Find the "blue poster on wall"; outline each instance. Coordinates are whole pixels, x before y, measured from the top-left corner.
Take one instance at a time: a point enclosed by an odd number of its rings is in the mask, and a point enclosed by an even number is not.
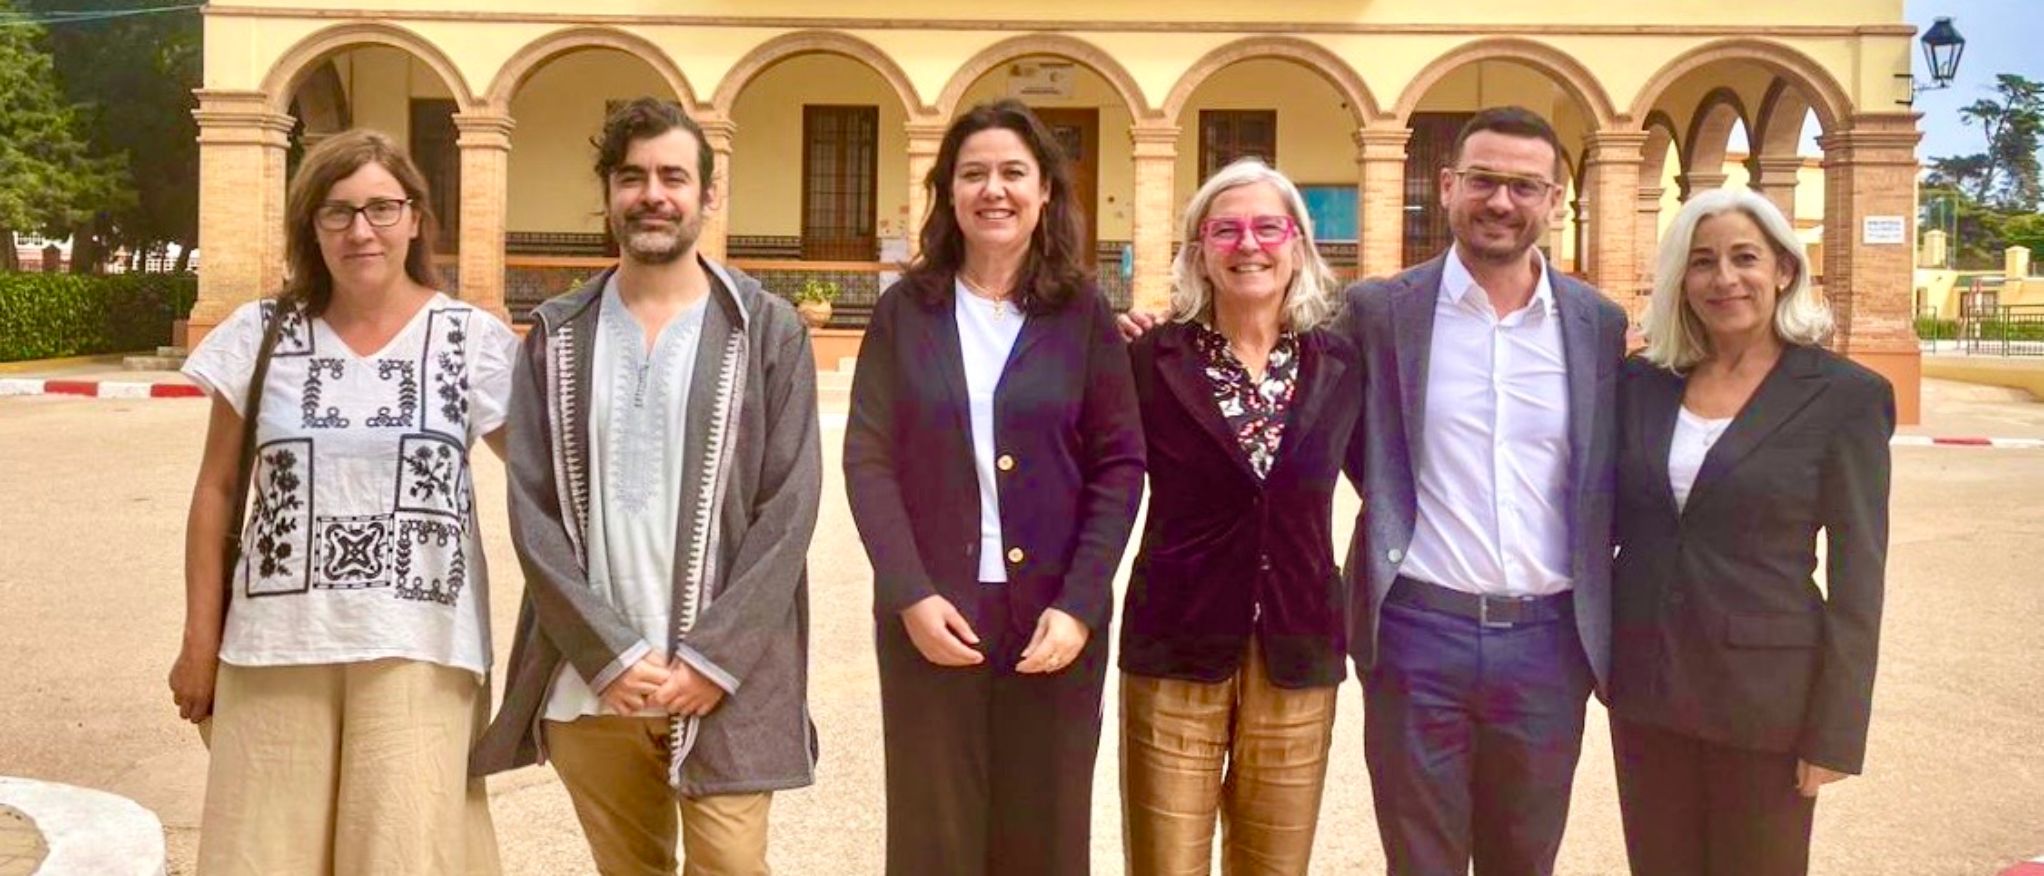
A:
[[[1326,185],[1303,185],[1299,187],[1305,200],[1317,241],[1357,241],[1357,186],[1353,183]]]

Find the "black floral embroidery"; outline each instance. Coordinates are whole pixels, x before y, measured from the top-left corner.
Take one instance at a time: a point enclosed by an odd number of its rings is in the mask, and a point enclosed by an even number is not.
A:
[[[302,389],[301,406],[303,415],[302,427],[306,429],[331,429],[346,428],[353,423],[350,419],[340,414],[337,407],[329,406],[321,413],[323,377],[329,377],[336,380],[342,379],[345,372],[345,361],[338,358],[314,358],[309,361]]]
[[[388,515],[322,518],[317,521],[318,536],[315,543],[320,555],[318,574],[313,586],[320,589],[362,589],[389,586],[391,582],[393,519]]]
[[[398,379],[398,395],[397,414],[392,414],[390,406],[380,406],[377,414],[366,419],[363,425],[374,428],[411,428],[419,400],[419,390],[416,363],[403,360],[379,359],[377,369],[379,379],[387,384],[395,375]]]
[[[293,307],[286,311],[283,324],[279,328],[277,344],[272,354],[273,358],[282,358],[308,356],[314,352],[314,344],[309,323],[302,309]],[[270,321],[275,318],[277,306],[275,300],[267,300],[261,303],[263,327],[266,331]]]
[[[398,524],[398,541],[395,558],[397,577],[396,596],[403,600],[429,602],[450,606],[456,603],[465,584],[466,567],[463,546],[463,527],[457,523],[424,519],[401,519]]]
[[[467,338],[466,325],[474,310],[467,308],[451,308],[430,313],[426,348],[423,358],[431,375],[432,395],[437,403],[431,408],[437,415],[440,421],[423,424],[421,428],[459,437],[466,436],[469,407],[469,383],[465,343]]]
[[[306,543],[311,516],[312,446],[310,439],[293,439],[265,445],[258,453],[259,466],[249,539],[247,593],[252,596],[305,591],[311,574]]]
[[[465,485],[464,477],[468,464],[463,446],[437,434],[411,434],[400,439],[396,483],[395,509],[401,512],[420,512],[456,518],[463,516],[461,493]]]
[[[1202,323],[1195,323],[1193,342],[1205,361],[1205,372],[1213,389],[1215,401],[1259,479],[1267,476],[1276,459],[1281,440],[1286,412],[1295,392],[1298,373],[1298,346],[1295,332],[1283,332],[1269,354],[1262,380],[1254,379],[1233,352],[1226,337]]]

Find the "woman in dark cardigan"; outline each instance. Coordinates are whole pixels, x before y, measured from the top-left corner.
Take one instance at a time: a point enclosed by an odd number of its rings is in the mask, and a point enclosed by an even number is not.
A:
[[[1092,771],[1098,743],[1113,578],[1129,536],[1142,489],[1143,445],[1128,360],[1106,303],[1082,272],[1080,216],[1064,158],[1048,130],[1020,102],[976,106],[951,124],[926,184],[933,208],[921,232],[921,254],[904,279],[880,296],[862,344],[852,394],[845,460],[850,505],[874,572],[888,805],[887,872],[898,876],[1008,874],[1084,876],[1089,870]]]
[[[1302,197],[1285,176],[1251,158],[1228,166],[1204,183],[1186,210],[1170,318],[1133,344],[1132,357],[1146,440],[1152,492],[1145,530],[1129,586],[1122,637],[1122,772],[1127,870],[1132,874],[1206,874],[1217,814],[1223,826],[1225,872],[1306,873],[1328,764],[1338,684],[1344,679],[1344,601],[1332,544],[1332,498],[1361,403],[1351,345],[1324,327],[1337,307],[1333,280],[1316,250]]]

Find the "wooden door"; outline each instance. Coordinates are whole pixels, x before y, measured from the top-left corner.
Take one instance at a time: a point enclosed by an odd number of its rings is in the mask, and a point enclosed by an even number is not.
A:
[[[1089,269],[1094,266],[1098,235],[1097,177],[1098,171],[1099,114],[1098,108],[1032,108],[1038,117],[1049,129],[1067,158],[1074,186],[1074,195],[1084,216],[1082,260]]]

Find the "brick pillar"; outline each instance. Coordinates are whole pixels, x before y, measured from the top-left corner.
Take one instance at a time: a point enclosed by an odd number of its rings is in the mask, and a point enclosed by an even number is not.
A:
[[[1403,270],[1404,205],[1406,146],[1411,136],[1410,128],[1362,128],[1353,135],[1358,148],[1358,204],[1358,277],[1389,276]]]
[[[1174,219],[1176,212],[1174,182],[1179,128],[1174,125],[1140,123],[1130,130],[1135,167],[1132,222],[1133,272],[1131,291],[1134,309],[1160,312],[1168,307],[1171,286],[1170,266],[1173,255]]]
[[[199,129],[199,245],[201,249],[198,295],[190,317],[189,343],[195,347],[207,332],[226,318],[239,304],[279,292],[284,280],[285,238],[283,226],[287,150],[293,118],[271,110],[268,96],[259,91],[195,90],[200,106],[193,113]]]
[[[1894,386],[1901,423],[1917,423],[1920,415],[1920,353],[1913,329],[1913,251],[1917,163],[1914,151],[1920,135],[1914,113],[1870,113],[1853,116],[1842,129],[1820,137],[1825,183],[1823,278],[1825,290],[1838,321],[1833,349],[1886,376]],[[1867,243],[1864,236],[1865,220],[1870,217],[1897,218],[1903,225],[1899,243]]]
[[[508,156],[513,120],[505,116],[458,112],[452,117],[457,130],[461,164],[460,204],[440,206],[440,210],[459,209],[459,298],[509,321],[505,298],[505,240],[508,205]]]
[[[1749,188],[1772,202],[1792,224],[1796,216],[1795,203],[1795,192],[1803,159],[1796,155],[1780,156],[1756,156],[1748,160],[1746,165],[1749,172]]]
[[[1656,178],[1649,175],[1647,167],[1642,165],[1642,183],[1636,191],[1634,245],[1636,255],[1637,295],[1616,299],[1634,319],[1640,318],[1651,295],[1658,266],[1658,244],[1661,203],[1665,188],[1657,184],[1646,184],[1647,180]]]
[[[1679,197],[1684,202],[1697,193],[1723,187],[1729,177],[1719,168],[1710,170],[1691,169],[1678,174],[1676,178],[1679,188]]]
[[[1636,294],[1638,279],[1636,241],[1637,216],[1643,147],[1648,136],[1644,131],[1598,131],[1585,137],[1584,178],[1583,196],[1588,206],[1588,233],[1583,236],[1586,252],[1582,262],[1588,281],[1613,298],[1622,301]]]
[[[709,147],[713,154],[713,208],[705,218],[702,231],[697,243],[698,253],[721,262],[727,258],[729,229],[733,206],[730,200],[733,141],[737,126],[733,121],[719,114],[703,112],[694,117],[702,128]]]
[[[944,134],[948,125],[940,119],[933,117],[910,121],[906,124],[907,152],[908,215],[905,224],[908,256],[912,259],[920,252],[920,235],[931,205],[931,198],[925,186],[926,178],[934,167]]]

